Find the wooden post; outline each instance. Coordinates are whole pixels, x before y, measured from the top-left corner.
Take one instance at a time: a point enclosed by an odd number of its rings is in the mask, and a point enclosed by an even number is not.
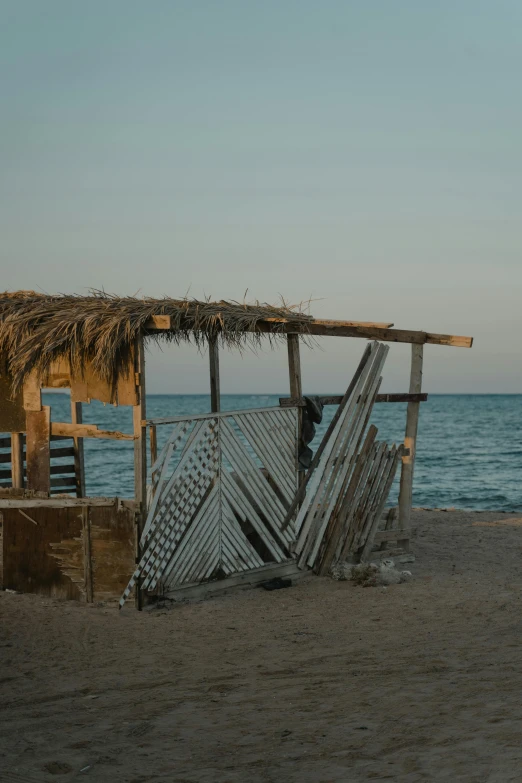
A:
[[[399,513],[399,526],[401,530],[411,527],[410,520],[411,516],[413,477],[420,402],[408,402],[404,447],[409,451],[402,458],[402,464],[398,507]],[[423,345],[412,344],[411,371],[409,393],[421,393],[422,383],[423,353]],[[397,541],[400,547],[408,549],[408,540]]]
[[[12,487],[15,488],[24,488],[24,458],[23,433],[19,432],[13,432],[11,435],[11,457]]]
[[[90,513],[89,506],[85,506],[81,509],[82,523],[82,532],[84,547],[84,577],[86,600],[87,603],[93,603],[93,576],[92,559],[91,536]]]
[[[146,517],[146,490],[147,472],[146,427],[142,423],[146,418],[145,358],[144,353],[143,336],[141,334],[135,345],[135,376],[138,395],[138,404],[133,407],[134,458],[134,473],[135,499],[137,506],[136,516],[137,528],[137,560],[141,555],[141,549],[139,544]],[[139,579],[136,588],[136,605],[138,609],[142,609],[142,602]]]
[[[74,456],[76,487],[76,496],[82,498],[86,496],[85,481],[84,449],[83,438],[79,437],[73,437],[74,449]],[[82,402],[75,402],[71,400],[71,420],[73,424],[83,424],[82,413]]]
[[[219,351],[217,338],[209,339],[209,354],[210,376],[211,409],[211,412],[220,412],[220,384],[219,361]]]
[[[294,398],[302,399],[302,382],[300,356],[299,334],[287,334],[288,361],[289,373],[290,396]],[[298,411],[298,431],[297,435],[298,447],[299,452],[301,444],[302,422],[302,412],[300,408]]]
[[[157,460],[157,429],[156,425],[151,424],[149,429],[150,443],[150,450],[151,468]],[[154,493],[156,474],[153,471],[151,474],[152,490],[151,494],[153,497]]]
[[[44,405],[40,411],[26,410],[27,433],[26,442],[27,488],[32,490],[50,493],[50,407]]]
[[[301,372],[300,355],[299,334],[288,334],[287,337],[289,372],[290,394],[292,398],[302,398],[302,383]]]

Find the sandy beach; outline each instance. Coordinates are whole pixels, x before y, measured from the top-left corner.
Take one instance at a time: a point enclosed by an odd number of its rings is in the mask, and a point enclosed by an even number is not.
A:
[[[92,606],[0,592],[0,677],[2,684],[0,728],[0,779],[7,781],[87,780],[138,783],[173,780],[179,783],[258,783],[389,780],[413,783],[420,781],[460,781],[500,783],[522,780],[522,650],[520,642],[522,597],[522,516],[513,514],[415,511],[418,537],[413,544],[412,581],[385,588],[364,588],[326,578],[309,578],[287,590],[248,590],[197,603],[139,613],[129,606],[119,613],[114,604]]]

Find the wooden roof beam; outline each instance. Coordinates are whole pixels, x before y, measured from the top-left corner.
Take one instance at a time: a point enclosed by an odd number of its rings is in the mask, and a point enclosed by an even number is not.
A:
[[[306,335],[321,336],[356,337],[366,339],[388,342],[419,344],[431,344],[465,348],[471,348],[473,343],[473,337],[432,333],[420,331],[396,329],[390,328],[393,324],[372,322],[342,321],[314,319],[300,325],[295,322],[287,322],[274,319],[259,321],[254,330],[263,333],[278,333],[289,334],[294,333]],[[146,326],[147,331],[153,332],[170,331],[170,316],[153,316]]]

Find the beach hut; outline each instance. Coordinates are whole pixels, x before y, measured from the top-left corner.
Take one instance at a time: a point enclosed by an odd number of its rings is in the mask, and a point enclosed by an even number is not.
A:
[[[160,298],[119,297],[96,292],[88,296],[50,295],[24,291],[0,295],[0,447],[0,511],[3,523],[3,587],[91,601],[119,597],[135,569],[152,514],[163,515],[165,536],[148,547],[154,554],[154,577],[136,579],[138,596],[218,579],[239,580],[255,572],[262,580],[276,564],[281,574],[293,566],[290,549],[274,532],[298,487],[297,455],[303,401],[299,341],[327,337],[349,337],[389,343],[410,343],[412,348],[409,392],[375,397],[377,402],[407,402],[405,438],[406,456],[402,458],[398,522],[404,546],[409,539],[413,473],[419,406],[426,397],[421,388],[424,344],[471,348],[473,338],[398,329],[387,323],[315,319],[298,307]],[[207,415],[148,420],[146,409],[145,346],[149,341],[178,343],[189,341],[208,352],[211,408]],[[255,347],[266,341],[284,341],[288,347],[289,395],[276,409],[220,412],[219,348],[240,349],[249,344]],[[84,438],[132,440],[134,447],[134,498],[85,498]],[[102,429],[82,422],[82,405],[92,400],[133,407],[133,433]],[[51,421],[50,408],[42,404],[42,389],[70,388],[71,422]],[[157,454],[157,427],[170,427],[164,450]],[[239,515],[256,517],[248,532],[236,523]],[[323,404],[339,405],[341,398],[322,398]],[[286,522],[287,544],[293,535]]]

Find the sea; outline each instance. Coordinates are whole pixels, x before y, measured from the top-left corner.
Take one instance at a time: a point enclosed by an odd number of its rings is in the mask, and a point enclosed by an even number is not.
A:
[[[505,511],[522,511],[522,395],[444,395],[430,394],[428,401],[421,404],[412,504],[417,507]],[[87,495],[133,497],[133,444],[127,441],[84,439]],[[147,395],[147,418],[162,418],[200,414],[210,411],[210,398],[206,395]],[[378,429],[378,440],[400,443],[405,435],[406,403],[383,403],[375,405],[372,420]],[[132,409],[128,407],[115,407],[94,401],[83,406],[83,422],[96,424],[101,428],[132,433]],[[224,411],[278,406],[280,397],[288,394],[276,395],[221,395],[221,406]],[[51,406],[52,421],[70,421],[70,401],[67,393],[44,393],[44,404]],[[335,406],[325,406],[321,424],[317,425],[315,439],[310,446],[315,450],[335,411]],[[160,425],[157,430],[159,448],[164,443],[174,425]],[[398,491],[398,477],[390,495],[390,506],[396,502]]]

